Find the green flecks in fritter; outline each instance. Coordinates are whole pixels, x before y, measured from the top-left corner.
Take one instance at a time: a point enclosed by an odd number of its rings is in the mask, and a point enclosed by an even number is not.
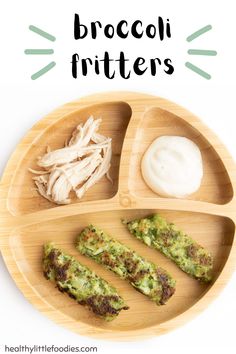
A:
[[[78,234],[76,247],[80,252],[96,261],[115,273],[120,277],[129,281],[134,288],[150,298],[151,300],[155,301],[157,305],[161,305],[165,304],[175,291],[175,282],[171,276],[163,269],[148,261],[126,246],[118,241],[112,238],[100,229],[92,225],[90,225],[83,230],[79,236]]]
[[[56,283],[58,289],[62,292],[66,293],[80,304],[85,306],[95,313],[98,316],[108,321],[112,320],[118,316],[119,312],[123,309],[128,309],[123,299],[118,294],[116,289],[103,279],[98,276],[88,268],[80,263],[73,257],[64,253],[52,243],[49,243],[44,246],[43,267],[44,274],[46,278]]]
[[[147,245],[159,251],[174,262],[185,272],[201,281],[208,282],[212,279],[213,257],[207,250],[198,244],[190,237],[182,231],[177,228],[173,223],[170,223],[158,214],[155,214],[149,217],[134,220],[126,223],[128,229],[135,237],[143,242]]]

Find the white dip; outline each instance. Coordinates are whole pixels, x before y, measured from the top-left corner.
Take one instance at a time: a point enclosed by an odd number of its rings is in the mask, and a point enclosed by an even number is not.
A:
[[[155,192],[162,196],[165,196],[181,198],[186,197],[199,189],[203,174],[203,170],[201,153],[197,145],[187,138],[179,136],[163,136],[154,140],[153,142],[146,151],[142,160],[141,167],[143,177],[148,186]]]

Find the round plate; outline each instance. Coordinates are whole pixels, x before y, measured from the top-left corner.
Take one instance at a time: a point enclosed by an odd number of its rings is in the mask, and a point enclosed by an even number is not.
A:
[[[33,127],[17,147],[9,161],[1,181],[0,204],[0,247],[5,262],[14,280],[27,299],[43,313],[58,323],[78,333],[106,339],[134,340],[163,333],[183,323],[206,307],[227,282],[235,262],[235,240],[236,202],[234,192],[236,177],[235,164],[218,138],[195,116],[181,107],[164,99],[143,94],[124,92],[114,92],[91,96],[67,104],[48,115]],[[75,126],[87,119],[91,115],[102,118],[101,133],[112,138],[113,150],[111,174],[115,183],[111,184],[104,178],[90,189],[81,201],[73,199],[72,204],[64,206],[56,206],[37,194],[28,167],[36,168],[36,158],[44,153],[48,144],[53,149],[61,147],[70,136]],[[148,259],[168,270],[177,281],[176,292],[165,306],[157,306],[147,298],[133,289],[129,284],[93,261],[79,254],[74,248],[76,235],[89,223],[95,224],[126,244]],[[107,323],[96,317],[89,311],[68,297],[56,290],[54,285],[43,277],[41,261],[43,244],[48,241],[52,241],[114,285],[130,307],[130,311],[123,311],[114,321]],[[161,198],[150,190],[143,180],[140,171],[140,161],[146,149],[155,138],[162,135],[180,135],[190,138],[200,147],[204,165],[204,175],[201,188],[187,199]],[[214,257],[214,277],[211,284],[202,284],[191,278],[158,252],[149,248],[132,237],[120,222],[121,218],[129,219],[146,216],[155,212],[159,213],[178,226],[211,252]]]

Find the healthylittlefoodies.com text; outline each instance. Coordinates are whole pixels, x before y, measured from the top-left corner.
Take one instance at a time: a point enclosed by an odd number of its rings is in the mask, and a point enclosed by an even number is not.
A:
[[[5,344],[4,346],[0,347],[1,349],[1,354],[3,348],[5,354],[6,353],[27,353],[31,354],[38,353],[98,353],[98,347],[96,346],[74,346],[68,345],[64,346],[48,345],[21,345],[13,346]]]

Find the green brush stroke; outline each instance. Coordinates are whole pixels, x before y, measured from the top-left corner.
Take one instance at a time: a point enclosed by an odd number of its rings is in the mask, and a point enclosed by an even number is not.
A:
[[[52,54],[54,53],[54,50],[52,49],[26,49],[24,52],[25,54],[30,55],[35,55],[39,54],[42,55],[47,54],[45,55]]]
[[[211,74],[210,76],[209,74],[202,70],[198,67],[189,62],[186,62],[185,65],[186,67],[199,75],[208,80],[212,79],[211,78]]]
[[[42,30],[35,26],[31,25],[30,24],[29,29],[32,31],[45,38],[49,40],[54,42],[56,39],[57,38],[52,35]]]
[[[34,80],[38,79],[38,78],[46,73],[53,68],[56,64],[55,62],[52,62],[50,63],[46,66],[42,68],[42,69],[35,73],[31,76],[31,79]]]
[[[212,29],[212,26],[210,25],[208,25],[204,27],[195,32],[189,36],[188,36],[186,40],[189,42],[190,42],[198,37],[203,34],[207,32]]]
[[[217,52],[213,50],[207,50],[193,49],[189,49],[188,52],[188,54],[193,55],[197,55],[212,56],[216,56],[217,54]]]

